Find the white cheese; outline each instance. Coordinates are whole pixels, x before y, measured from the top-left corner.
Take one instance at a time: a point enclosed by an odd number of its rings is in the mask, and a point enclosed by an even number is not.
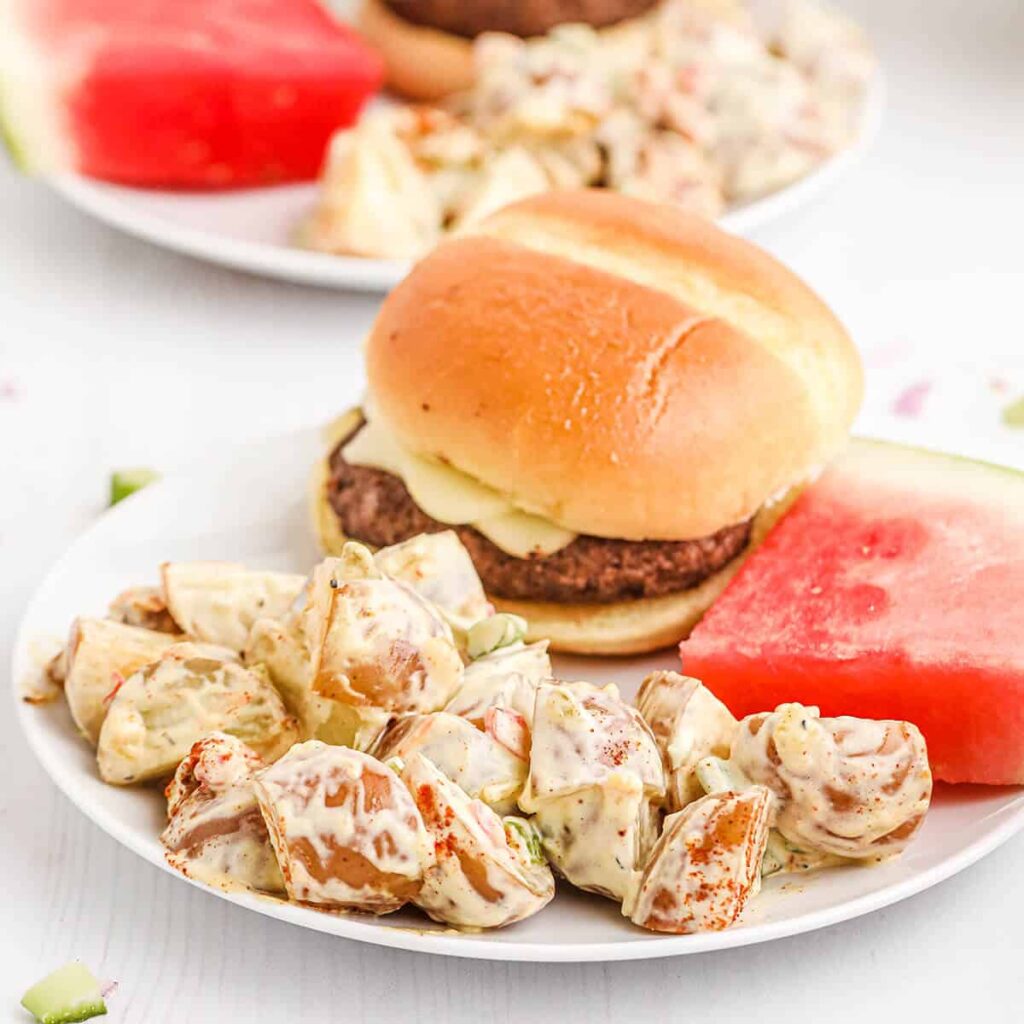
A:
[[[450,466],[413,452],[401,444],[378,419],[367,422],[343,450],[345,460],[354,465],[367,466],[385,471],[401,479],[418,507],[432,518],[449,525],[472,525],[504,552],[522,559],[532,555],[550,555],[575,540],[576,534],[542,517],[517,508],[507,496]]]

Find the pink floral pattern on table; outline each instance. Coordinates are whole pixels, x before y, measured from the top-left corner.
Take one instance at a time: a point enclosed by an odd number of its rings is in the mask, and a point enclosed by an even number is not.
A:
[[[865,398],[853,432],[910,445],[944,451],[1013,466],[1024,470],[1024,353],[1013,350],[998,355],[966,353],[950,360],[921,342],[898,336],[863,346],[862,357],[865,369]]]
[[[893,404],[893,413],[898,416],[910,418],[917,418],[922,412],[927,398],[932,389],[932,381],[920,381],[902,390]]]

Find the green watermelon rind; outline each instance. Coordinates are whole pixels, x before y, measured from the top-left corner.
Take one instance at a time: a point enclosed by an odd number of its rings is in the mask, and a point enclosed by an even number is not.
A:
[[[989,480],[999,478],[1000,483],[1024,488],[1024,471],[1015,467],[942,451],[873,438],[854,437],[846,453],[856,456],[858,450],[863,451],[867,449],[884,450],[896,458],[908,461],[912,460],[918,464],[925,460],[935,468],[945,467],[947,471],[955,468],[961,473],[966,471]],[[951,485],[952,473],[946,473]],[[843,455],[836,461],[842,466]],[[973,497],[985,498],[974,493]]]
[[[50,92],[49,71],[47,61],[25,35],[19,14],[19,3],[0,0],[0,138],[14,165],[23,172],[54,171],[62,168],[70,155],[69,143],[60,129],[58,104]]]
[[[974,466],[1007,474],[1016,477],[1024,478],[1024,471],[1008,465],[943,451],[875,438],[856,437],[851,440],[854,445],[868,445],[911,452],[940,461],[950,461],[960,463],[967,463]]]
[[[14,58],[20,47],[20,43],[15,24],[14,4],[9,4],[0,0],[0,141],[14,164],[19,170],[28,171],[31,167],[31,160],[16,131],[13,113],[13,86],[4,74],[5,67],[9,71],[14,65]]]
[[[8,111],[8,107],[5,98],[8,90],[0,78],[0,141],[6,149],[11,160],[18,169],[25,172],[31,171],[31,163],[27,154],[18,142]]]

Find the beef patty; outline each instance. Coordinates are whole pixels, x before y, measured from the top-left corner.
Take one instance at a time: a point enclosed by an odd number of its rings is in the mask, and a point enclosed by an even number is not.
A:
[[[471,39],[485,31],[500,31],[523,37],[543,35],[557,25],[569,22],[581,22],[597,27],[603,27],[641,14],[653,7],[657,0],[385,0],[389,7],[405,20]]]
[[[340,442],[330,457],[329,500],[345,536],[378,547],[385,547],[421,534],[453,529],[468,550],[488,593],[501,598],[542,601],[602,603],[660,596],[693,588],[723,567],[745,548],[749,538],[751,521],[724,528],[709,537],[683,541],[627,541],[580,535],[565,547],[549,555],[518,558],[504,552],[471,525],[448,526],[430,517],[416,505],[401,479],[385,471],[347,463],[341,450],[354,434]]]

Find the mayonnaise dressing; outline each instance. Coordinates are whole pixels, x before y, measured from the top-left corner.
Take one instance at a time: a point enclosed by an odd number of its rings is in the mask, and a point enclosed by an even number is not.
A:
[[[732,762],[751,782],[766,785],[774,795],[773,824],[786,839],[802,849],[855,859],[887,857],[901,852],[918,831],[930,802],[932,782],[925,743],[918,729],[909,723],[841,717],[822,720],[817,708],[792,703],[780,705],[775,712],[749,716],[740,723],[732,751]]]
[[[294,746],[284,758],[256,775],[253,786],[273,843],[290,899],[319,905],[384,913],[397,909],[418,892],[425,870],[434,863],[433,849],[413,799],[393,770],[366,754],[313,740]]]
[[[452,530],[434,534],[421,534],[401,543],[377,550],[373,560],[385,575],[405,582],[441,611],[454,629],[466,631],[475,623],[491,614],[492,609],[469,553]]]
[[[658,805],[665,792],[664,770],[656,742],[637,710],[623,703],[613,685],[601,690],[586,683],[543,683],[538,688],[534,713],[530,773],[519,806],[533,816],[546,852],[560,872],[575,885],[621,901],[632,873],[642,865],[657,835]]]
[[[73,624],[66,649],[66,671],[64,691],[72,717],[80,732],[95,746],[108,710],[110,696],[119,683],[146,665],[154,661],[178,639],[172,635],[105,619],[79,618]]]
[[[537,687],[542,680],[551,678],[552,672],[547,640],[527,645],[520,643],[501,648],[470,663],[465,669],[461,686],[445,708],[448,712],[468,719],[481,728],[485,713],[489,707],[509,708],[521,714],[528,724],[532,724]]]
[[[516,802],[525,782],[528,769],[528,749],[521,757],[515,754],[489,733],[477,729],[467,720],[448,713],[439,712],[426,715],[410,716],[397,722],[382,738],[374,753],[381,761],[395,756],[405,759],[418,750],[446,776],[462,788],[469,797],[481,800],[499,814],[515,813]]]
[[[279,757],[299,738],[297,724],[262,668],[245,668],[232,659],[231,651],[223,659],[212,655],[210,645],[179,643],[166,649],[158,660],[132,675],[114,694],[100,732],[97,753],[98,768],[104,781],[123,785],[169,775],[188,754],[195,741],[218,729],[239,737],[269,761]]]
[[[418,165],[401,130],[413,111],[385,110],[368,113],[356,126],[333,136],[326,155],[323,193],[315,209],[300,230],[301,243],[312,249],[388,259],[412,259],[433,245],[441,235],[444,211],[427,175]]]
[[[117,595],[108,607],[108,618],[117,622],[169,634],[180,634],[180,628],[173,618],[169,610],[161,587],[142,586],[129,588]]]
[[[235,737],[216,731],[194,745],[190,754],[179,766],[167,790],[169,822],[161,836],[168,862],[187,876],[223,888],[242,887],[275,894],[284,892],[284,884],[270,840],[251,785],[253,773],[264,766],[262,759]]]
[[[312,689],[319,695],[356,706],[373,706],[397,713],[428,712],[439,709],[450,699],[462,681],[463,663],[450,626],[436,608],[406,583],[383,576],[366,547],[348,542],[339,558],[327,559],[315,568],[311,581],[307,606],[302,615],[302,629],[312,662]]]
[[[169,611],[184,633],[196,639],[241,651],[246,644],[252,624],[259,618],[279,618],[284,616],[305,585],[305,577],[299,574],[247,570],[244,565],[225,562],[164,563],[161,569],[163,592]]]
[[[737,725],[736,720],[725,706],[698,680],[672,672],[659,671],[651,674],[644,680],[638,693],[637,706],[651,730],[663,755],[668,783],[666,806],[670,814],[703,795],[704,791],[693,770],[700,760],[711,755],[728,758]]]
[[[289,616],[283,619],[259,619],[253,624],[243,655],[244,662],[249,666],[263,665],[290,711],[298,720],[303,739],[312,738],[317,725],[329,714],[326,700],[313,692],[311,687],[312,675],[311,664],[298,623]]]
[[[756,786],[742,793],[728,792],[703,797],[665,820],[664,829],[644,870],[633,877],[621,911],[637,925],[660,932],[688,933],[726,929],[736,921],[749,898],[756,895],[760,887],[761,865],[768,836],[771,795],[764,786]]]
[[[660,754],[652,734],[638,711],[621,700],[614,685],[600,689],[584,682],[564,683],[549,682],[539,685],[535,702],[530,775],[521,803],[524,810],[531,810],[536,802],[593,785],[599,785],[612,776],[628,775],[636,778],[642,790],[660,799],[665,793],[665,778]]]
[[[576,887],[620,901],[625,897],[633,873],[643,866],[657,838],[660,815],[655,801],[647,794],[634,774],[622,771],[605,776],[600,785],[592,785],[530,804],[533,809],[531,820],[540,834],[544,851],[560,873]]]
[[[288,707],[298,720],[302,739],[319,739],[332,744],[348,746],[364,752],[371,748],[394,717],[394,713],[385,709],[369,706],[355,706],[322,697],[312,689],[312,664],[299,623],[298,615],[291,612],[282,620],[261,619],[254,623],[244,655],[245,664],[264,666]]]
[[[470,797],[421,752],[413,752],[401,768],[401,778],[414,797],[436,850],[436,862],[425,870],[423,885],[414,900],[432,919],[461,928],[498,928],[533,915],[554,897],[554,880],[548,865],[530,853],[528,842],[510,842],[504,823],[487,805]]]

